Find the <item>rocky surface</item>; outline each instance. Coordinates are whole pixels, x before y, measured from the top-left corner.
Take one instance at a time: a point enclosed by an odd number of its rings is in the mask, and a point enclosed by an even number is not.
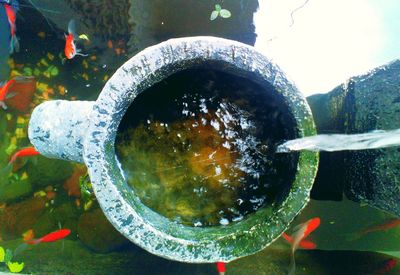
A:
[[[103,212],[99,209],[95,209],[95,210],[85,213],[80,216],[78,225],[77,229],[79,238],[85,246],[96,252],[107,253],[118,249],[125,245],[131,243],[116,230],[105,217]]]

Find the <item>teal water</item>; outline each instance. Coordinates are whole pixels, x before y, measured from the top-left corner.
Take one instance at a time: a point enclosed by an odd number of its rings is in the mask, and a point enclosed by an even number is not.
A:
[[[62,0],[58,1],[32,1],[40,10],[33,8],[29,1],[20,1],[23,5],[17,17],[17,32],[21,46],[20,52],[11,55],[8,64],[10,72],[3,80],[19,74],[35,76],[36,88],[27,110],[21,111],[13,107],[6,111],[0,109],[0,168],[5,167],[11,155],[20,148],[31,146],[27,137],[27,125],[32,109],[43,101],[56,99],[79,100],[92,100],[96,98],[107,80],[119,66],[141,49],[169,38],[196,35],[214,35],[254,44],[256,37],[252,23],[253,15],[257,8],[257,1],[248,0],[202,1],[146,1],[110,1],[108,6],[106,1]],[[13,250],[23,242],[23,234],[32,230],[35,239],[62,227],[70,229],[71,233],[65,240],[29,246],[12,260],[24,263],[23,273],[45,274],[217,274],[214,264],[187,264],[170,261],[152,255],[132,244],[114,230],[101,212],[85,176],[86,171],[83,166],[62,161],[47,160],[43,157],[33,157],[20,160],[15,164],[13,172],[0,174],[0,244],[3,248]],[[292,227],[316,216],[320,217],[321,225],[309,238],[317,244],[317,250],[300,250],[296,252],[297,274],[399,274],[400,226],[372,230],[377,226],[396,218],[380,210],[344,198],[341,202],[312,200],[306,208],[293,222]],[[286,274],[290,259],[290,245],[281,238],[261,252],[227,264],[227,274]],[[88,57],[77,56],[71,60],[64,60],[64,34],[70,19],[76,19],[79,34],[83,33],[88,35],[90,42],[82,40],[79,46]],[[210,17],[217,2],[232,13],[231,18],[218,17],[211,22]],[[9,271],[4,263],[0,263],[0,273]]]

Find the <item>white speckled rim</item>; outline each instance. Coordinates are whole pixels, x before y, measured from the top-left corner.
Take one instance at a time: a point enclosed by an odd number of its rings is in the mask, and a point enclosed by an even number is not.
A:
[[[177,71],[196,66],[200,64],[223,70],[255,80],[259,83],[273,86],[277,93],[281,93],[287,102],[288,108],[296,122],[299,136],[307,136],[316,134],[311,112],[304,98],[286,78],[279,68],[268,59],[251,47],[235,41],[212,37],[191,37],[170,40],[148,48],[136,55],[119,68],[106,84],[93,108],[89,130],[84,142],[84,160],[88,168],[97,198],[105,214],[112,224],[128,239],[150,252],[159,256],[178,261],[198,263],[223,261],[228,262],[238,258],[255,253],[264,248],[277,238],[308,202],[310,192],[317,169],[318,154],[306,152],[300,153],[296,177],[288,196],[282,204],[272,209],[260,209],[240,222],[228,225],[204,228],[189,227],[174,223],[143,205],[125,181],[115,155],[114,142],[119,123],[127,109],[137,95],[149,87]]]

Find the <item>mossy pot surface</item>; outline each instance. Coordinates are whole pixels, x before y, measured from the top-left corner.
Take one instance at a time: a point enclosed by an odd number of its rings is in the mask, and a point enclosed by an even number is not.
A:
[[[95,193],[105,214],[112,224],[125,236],[133,242],[152,253],[173,260],[196,263],[214,262],[219,261],[228,262],[241,257],[255,253],[266,247],[284,232],[289,224],[307,203],[318,165],[318,153],[302,152],[298,155],[297,172],[289,190],[285,193],[285,197],[271,207],[261,208],[241,221],[224,226],[200,227],[191,227],[173,222],[145,206],[127,184],[115,153],[114,145],[118,127],[126,111],[136,96],[154,84],[179,71],[199,66],[219,70],[250,79],[261,85],[272,86],[276,94],[283,97],[286,105],[295,122],[295,130],[297,137],[316,135],[315,127],[310,110],[304,98],[286,78],[279,68],[253,48],[238,42],[212,37],[193,37],[169,40],[163,43],[147,48],[121,66],[106,84],[94,106],[90,116],[90,125],[83,143],[83,158],[88,168]]]

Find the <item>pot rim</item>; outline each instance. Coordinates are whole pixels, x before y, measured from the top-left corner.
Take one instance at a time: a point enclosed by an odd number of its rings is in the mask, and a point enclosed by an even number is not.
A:
[[[318,168],[318,152],[300,152],[295,179],[288,195],[273,213],[270,208],[261,208],[254,213],[250,214],[242,221],[225,226],[205,227],[190,227],[175,223],[153,211],[142,203],[125,181],[120,165],[115,154],[114,143],[119,124],[126,111],[136,96],[147,88],[176,72],[201,64],[211,62],[221,65],[230,72],[272,85],[278,93],[282,94],[295,121],[299,137],[315,135],[316,131],[311,112],[305,99],[277,66],[269,59],[249,46],[235,41],[213,37],[189,37],[169,40],[145,49],[130,59],[118,69],[105,85],[93,108],[90,118],[90,125],[84,141],[84,150],[83,157],[89,172],[95,194],[104,213],[113,226],[128,239],[150,252],[159,256],[173,260],[195,263],[214,262],[220,261],[226,262],[255,253],[261,250],[277,239],[309,201],[310,191]]]

